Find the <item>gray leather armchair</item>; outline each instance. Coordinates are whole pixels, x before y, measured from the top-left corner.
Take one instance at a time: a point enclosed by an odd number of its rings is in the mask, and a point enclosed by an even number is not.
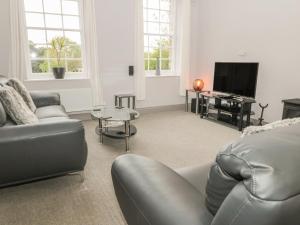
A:
[[[60,101],[60,97],[58,93],[33,92],[31,94],[37,107],[36,114],[39,119],[39,123],[31,125],[16,125],[6,114],[0,102],[0,187],[66,174],[76,172],[83,171],[86,163],[87,155],[87,145],[85,139],[84,128],[81,121],[70,119]],[[0,81],[4,81],[3,77]]]
[[[122,156],[115,160],[112,167],[112,177],[117,198],[124,215],[129,225],[254,225],[300,225],[300,181],[299,177],[300,163],[300,124],[286,128],[281,128],[247,137],[227,146],[217,157],[215,163],[208,167],[197,167],[182,169],[175,171],[160,163],[140,156],[132,155]]]

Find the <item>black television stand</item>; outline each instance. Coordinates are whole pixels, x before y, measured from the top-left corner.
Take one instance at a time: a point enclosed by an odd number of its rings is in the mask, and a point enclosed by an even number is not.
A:
[[[210,118],[218,120],[216,121],[221,121],[238,127],[239,130],[242,131],[244,127],[250,125],[250,118],[252,113],[251,109],[253,103],[256,103],[255,99],[249,98],[245,98],[240,96],[232,95],[220,95],[213,93],[201,93],[201,112],[200,114],[201,118]],[[211,113],[210,110],[214,109],[218,113]],[[246,115],[246,121],[243,120]],[[214,99],[214,104],[211,103]],[[205,102],[210,103],[206,105]]]

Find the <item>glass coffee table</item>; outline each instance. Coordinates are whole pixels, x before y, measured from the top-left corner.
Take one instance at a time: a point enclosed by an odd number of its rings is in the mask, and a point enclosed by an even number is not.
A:
[[[136,110],[128,108],[111,106],[95,106],[91,113],[92,118],[98,120],[98,125],[96,128],[96,132],[100,138],[100,143],[103,143],[103,136],[115,139],[124,139],[126,146],[126,152],[130,151],[129,150],[129,138],[137,133],[137,129],[134,125],[130,124],[131,121],[137,119],[140,114]]]

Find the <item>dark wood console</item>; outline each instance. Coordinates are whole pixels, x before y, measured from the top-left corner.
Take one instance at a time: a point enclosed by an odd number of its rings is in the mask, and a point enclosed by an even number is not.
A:
[[[293,118],[300,117],[300,99],[289,99],[287,100],[283,100],[284,106],[282,119]]]
[[[250,118],[252,113],[251,109],[253,103],[256,103],[255,99],[236,96],[230,96],[220,95],[213,93],[207,94],[209,93],[201,93],[201,118],[212,118],[221,121],[225,122],[238,127],[239,131],[242,131],[244,127],[250,125]],[[210,112],[213,108],[216,113]],[[246,120],[244,121],[245,116]]]

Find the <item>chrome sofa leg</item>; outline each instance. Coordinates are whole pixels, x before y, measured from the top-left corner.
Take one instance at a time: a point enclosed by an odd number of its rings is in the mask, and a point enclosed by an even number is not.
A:
[[[78,172],[70,173],[67,175],[72,176],[80,176],[80,181],[82,184],[85,180],[85,172],[84,171],[80,171]]]
[[[81,179],[82,184],[85,180],[85,173],[86,172],[82,171],[80,172],[79,173],[79,174],[81,178]]]

